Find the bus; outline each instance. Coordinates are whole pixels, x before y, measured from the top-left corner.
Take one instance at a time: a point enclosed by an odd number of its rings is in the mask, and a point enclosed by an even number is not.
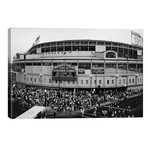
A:
[[[40,106],[35,106],[31,108],[22,114],[15,118],[18,119],[42,119],[46,117],[45,113],[46,109],[46,107]]]

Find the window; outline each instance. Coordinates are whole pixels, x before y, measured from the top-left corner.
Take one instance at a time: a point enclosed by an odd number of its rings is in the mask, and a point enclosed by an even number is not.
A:
[[[88,80],[86,80],[86,84],[88,84]]]
[[[92,69],[95,68],[104,68],[104,63],[92,63]]]
[[[131,83],[131,79],[129,79],[129,83]]]
[[[71,42],[65,42],[65,45],[71,45]]]
[[[137,50],[134,50],[133,53],[133,58],[136,59],[137,59]]]
[[[124,47],[124,58],[128,58],[128,49],[125,49]]]
[[[132,58],[132,50],[130,48],[129,53],[129,58]]]
[[[53,66],[55,66],[59,63],[53,63]]]
[[[32,78],[30,78],[30,81],[32,81]]]
[[[41,63],[37,62],[33,63],[33,66],[41,66]]]
[[[49,83],[51,83],[51,79],[49,79]]]
[[[134,79],[132,79],[132,83],[134,83]]]
[[[68,81],[68,84],[70,84],[70,81]]]
[[[114,80],[112,80],[112,84],[114,84]]]
[[[128,67],[129,71],[134,71],[135,73],[136,69],[136,63],[131,64],[133,63],[129,63]]]
[[[123,50],[123,48],[119,48],[118,51],[118,57],[124,57]]]
[[[121,84],[121,79],[119,79],[119,84]]]
[[[58,46],[57,49],[57,51],[63,51],[63,46]]]
[[[143,73],[143,64],[137,64],[137,72],[142,73]]]
[[[109,84],[109,80],[107,80],[107,84]]]
[[[34,78],[35,83],[36,82],[36,78]]]
[[[71,65],[76,66],[77,66],[77,63],[71,63]]]
[[[117,47],[112,47],[111,50],[114,50],[112,51],[117,52]]]
[[[106,51],[111,50],[111,47],[110,46],[106,46]]]
[[[32,63],[26,63],[26,66],[32,66]]]
[[[118,69],[125,70],[126,72],[127,68],[127,63],[118,63]]]
[[[88,51],[88,46],[81,46],[81,51]]]
[[[99,80],[99,84],[101,84],[101,80]]]
[[[72,46],[72,50],[75,51],[80,51],[80,47],[78,46]]]
[[[75,82],[76,81],[73,81],[73,85]]]
[[[25,69],[25,63],[21,63],[20,66],[21,69]]]
[[[94,80],[94,84],[96,84],[96,80]]]
[[[92,41],[91,41],[90,40],[89,45],[95,45],[97,43]]]
[[[106,63],[105,66],[105,68],[111,68],[116,69],[116,63]]]
[[[83,84],[83,80],[81,80],[81,84]]]
[[[106,54],[106,58],[116,58],[116,54],[113,52],[107,52]]]
[[[106,63],[105,66],[105,73],[116,73],[116,63]]]
[[[65,46],[65,51],[71,51],[71,46]]]
[[[91,72],[93,74],[104,74],[104,63],[92,63],[92,67]]]
[[[54,82],[57,83],[57,80]]]
[[[95,51],[95,46],[89,46],[89,51]]]
[[[125,79],[123,79],[123,84],[125,84]]]
[[[51,47],[51,52],[56,52],[56,47]]]
[[[46,48],[44,51],[46,50],[46,52],[50,52],[50,47]]]
[[[42,62],[42,66],[51,66],[51,62]]]
[[[79,63],[78,68],[81,69],[91,69],[91,63]]]

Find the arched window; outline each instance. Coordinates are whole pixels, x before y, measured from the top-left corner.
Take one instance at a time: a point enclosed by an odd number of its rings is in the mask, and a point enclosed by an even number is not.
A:
[[[106,53],[106,58],[116,58],[116,54],[117,53],[113,52],[110,51]]]

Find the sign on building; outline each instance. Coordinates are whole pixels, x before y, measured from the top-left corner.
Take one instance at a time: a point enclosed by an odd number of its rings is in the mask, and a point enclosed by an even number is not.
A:
[[[106,50],[106,46],[100,45],[96,45],[96,50],[94,51],[99,52],[105,52]]]
[[[76,81],[77,80],[75,67],[69,64],[65,63],[61,64],[60,64],[54,67],[52,73],[52,78],[53,80],[62,81]]]

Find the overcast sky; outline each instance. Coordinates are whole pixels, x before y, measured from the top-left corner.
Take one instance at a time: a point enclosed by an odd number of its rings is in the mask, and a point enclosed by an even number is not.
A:
[[[11,31],[11,61],[13,60],[13,56],[18,52],[25,52],[30,49],[30,48],[35,41],[38,36],[40,35],[40,43],[45,42],[62,40],[77,39],[88,39],[105,40],[121,42],[126,43],[131,43],[131,31],[130,29],[69,29],[55,29],[41,29],[23,28],[12,28]],[[133,29],[131,30],[134,31],[141,34],[142,37],[143,35],[143,30]]]

